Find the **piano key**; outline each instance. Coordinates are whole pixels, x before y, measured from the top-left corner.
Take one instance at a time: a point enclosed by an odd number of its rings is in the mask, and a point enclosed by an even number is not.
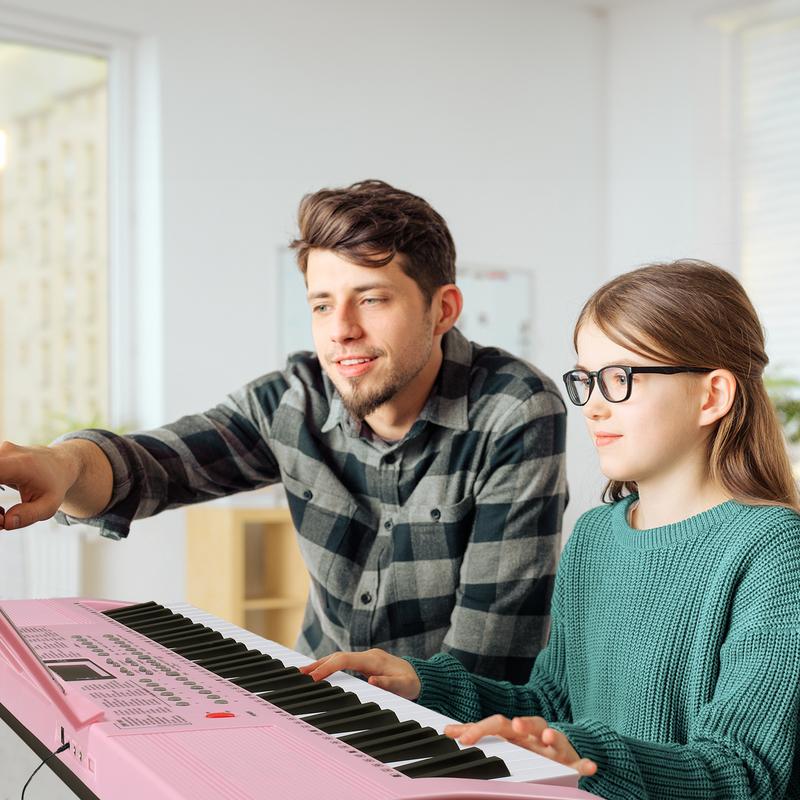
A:
[[[105,615],[117,620],[123,619],[129,616],[137,614],[143,610],[157,608],[164,609],[165,607],[156,603],[153,601],[148,601],[143,603],[121,607],[116,609],[103,612]]]
[[[247,689],[249,688],[249,684],[261,678],[268,679],[275,679],[300,674],[297,667],[284,667],[280,669],[271,670],[260,675],[252,676],[242,676],[232,679],[228,679],[233,683]]]
[[[271,692],[285,688],[298,687],[306,685],[314,685],[314,681],[310,676],[299,673],[294,667],[292,672],[287,674],[280,674],[274,677],[266,676],[260,676],[236,679],[232,682],[249,691],[261,694],[265,692]]]
[[[471,747],[452,752],[434,756],[408,765],[395,767],[398,771],[410,777],[474,777],[491,778],[508,776],[509,772],[500,758],[487,758],[478,747]]]
[[[348,744],[360,750],[362,743],[368,743],[376,738],[398,734],[408,731],[416,731],[421,729],[420,724],[412,720],[408,720],[376,728],[348,734],[337,738]],[[309,722],[313,718],[305,718]]]
[[[152,636],[146,633],[143,634],[160,644],[171,649],[172,645],[182,642],[186,643],[209,635],[205,626],[194,625],[187,628],[164,633]]]
[[[217,637],[208,636],[207,638],[191,642],[187,641],[183,641],[169,645],[163,645],[186,658],[192,660],[192,654],[198,652],[211,652],[211,648],[219,647],[228,648],[234,641],[230,639],[225,639],[221,636]],[[223,656],[223,653],[218,654]]]
[[[348,705],[359,705],[360,701],[356,694],[341,691],[340,687],[331,687],[328,693],[307,697],[301,692],[299,697],[294,701],[290,702],[285,699],[275,703],[285,711],[296,716],[304,714],[308,714],[342,708]],[[274,702],[268,695],[265,699],[269,702]],[[339,692],[334,691],[339,688]]]
[[[335,694],[344,694],[345,690],[340,687],[335,687],[326,681],[319,681],[313,686],[309,686],[300,691],[300,698],[296,688],[288,688],[271,692],[272,696],[269,701],[276,705],[278,701],[287,700],[293,702],[304,697],[312,697],[320,695],[326,697]],[[258,694],[256,691],[252,693]]]
[[[203,664],[204,668],[216,674],[221,677],[228,679],[245,675],[248,669],[253,668],[264,674],[284,669],[283,663],[276,659],[263,660],[265,661],[247,660],[242,661],[240,665],[226,661],[227,666],[213,667],[208,664]],[[261,658],[269,659],[265,656]]]
[[[174,634],[170,636],[152,640],[175,652],[180,648],[187,648],[191,646],[197,646],[221,640],[223,638],[221,634],[213,635],[201,629],[180,634]]]
[[[131,626],[135,624],[141,624],[148,621],[164,621],[174,619],[176,614],[168,609],[158,608],[159,609],[145,610],[119,618],[118,617],[117,621],[127,626]]]
[[[368,703],[339,710],[320,713],[304,717],[304,721],[325,732],[330,734],[368,730],[383,726],[391,722],[397,722],[397,716],[390,710],[383,709],[373,703]]]
[[[380,749],[364,749],[365,753],[384,763],[403,761],[409,759],[426,758],[441,754],[451,753],[456,751],[463,752],[453,740],[442,734],[437,734],[431,729],[431,734],[417,739],[399,743]]]
[[[275,660],[253,649],[249,649],[242,653],[231,656],[221,656],[218,658],[210,660],[203,665],[205,669],[220,674],[216,670],[231,667],[243,668],[251,664],[255,665],[256,662],[267,663]]]
[[[164,633],[172,631],[178,632],[188,626],[193,628],[195,624],[189,619],[179,615],[180,619],[165,621],[160,621],[149,623],[145,625],[137,627],[137,632],[141,633],[151,638]]]
[[[431,727],[423,727],[417,726],[410,729],[383,734],[377,734],[372,730],[372,736],[363,736],[354,744],[347,742],[363,752],[371,754],[375,750],[379,751],[393,746],[431,738],[441,735]],[[453,746],[449,749],[453,751],[459,749],[458,745],[454,740],[450,740]],[[392,760],[403,760],[398,758]]]
[[[208,660],[223,655],[232,655],[246,651],[246,646],[239,642],[229,639],[218,641],[204,645],[198,645],[193,647],[183,648],[181,654],[186,658],[200,665],[202,661]]]

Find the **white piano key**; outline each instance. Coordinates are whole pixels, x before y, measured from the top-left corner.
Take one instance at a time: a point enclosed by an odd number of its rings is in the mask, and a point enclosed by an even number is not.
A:
[[[511,776],[494,780],[517,782],[554,782],[576,774],[573,770],[497,737],[482,739],[477,745],[487,756],[496,756],[505,761]],[[354,676],[339,672],[329,677],[329,682],[357,695],[362,702],[376,702],[381,708],[393,710],[400,721],[412,720],[443,733],[445,726],[458,721],[374,686]],[[280,660],[287,666],[297,667],[310,663],[313,659],[277,643],[254,634],[186,603],[169,603],[170,610],[188,617],[242,643],[248,647]]]

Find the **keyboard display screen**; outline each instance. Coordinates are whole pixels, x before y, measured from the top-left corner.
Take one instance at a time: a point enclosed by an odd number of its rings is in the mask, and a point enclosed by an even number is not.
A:
[[[66,682],[109,679],[115,677],[107,672],[101,671],[89,661],[74,661],[72,662],[51,662],[47,663],[48,668]]]

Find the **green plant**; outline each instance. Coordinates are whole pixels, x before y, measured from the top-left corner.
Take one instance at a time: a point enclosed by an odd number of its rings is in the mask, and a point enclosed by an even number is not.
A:
[[[791,444],[800,444],[800,379],[779,374],[765,376],[764,382],[768,393],[775,407],[787,440]]]
[[[89,419],[73,417],[67,414],[52,413],[34,438],[34,443],[44,445],[48,444],[58,437],[66,433],[87,428],[98,428],[111,431],[119,434],[123,434],[131,430],[130,426],[111,426],[98,414],[94,414]]]

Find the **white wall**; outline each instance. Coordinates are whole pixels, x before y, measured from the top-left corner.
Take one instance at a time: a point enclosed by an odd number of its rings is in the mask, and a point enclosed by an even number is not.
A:
[[[729,4],[708,0],[665,0],[657,2],[626,2],[614,8],[608,16],[608,144],[607,265],[611,276],[643,262],[695,256],[738,271],[735,176],[732,159],[731,127],[735,110],[731,104],[731,39],[717,21]]]
[[[569,332],[580,303],[605,273],[604,203],[605,141],[605,23],[603,17],[578,5],[526,0],[491,2],[323,2],[143,0],[135,4],[79,0],[25,0],[17,6],[136,35],[139,79],[137,157],[149,174],[137,187],[137,211],[144,235],[139,238],[136,270],[148,276],[147,306],[140,307],[138,389],[142,423],[150,425],[207,406],[238,385],[277,364],[271,339],[275,314],[274,252],[292,236],[295,207],[303,192],[378,176],[425,196],[449,221],[463,262],[535,270],[537,363],[554,377],[573,361]],[[184,592],[182,514],[172,513],[138,524],[125,544],[93,540],[88,560],[99,568],[89,593],[120,597],[178,597]],[[580,420],[573,418],[569,439],[572,498],[567,524],[596,500],[597,472]]]

